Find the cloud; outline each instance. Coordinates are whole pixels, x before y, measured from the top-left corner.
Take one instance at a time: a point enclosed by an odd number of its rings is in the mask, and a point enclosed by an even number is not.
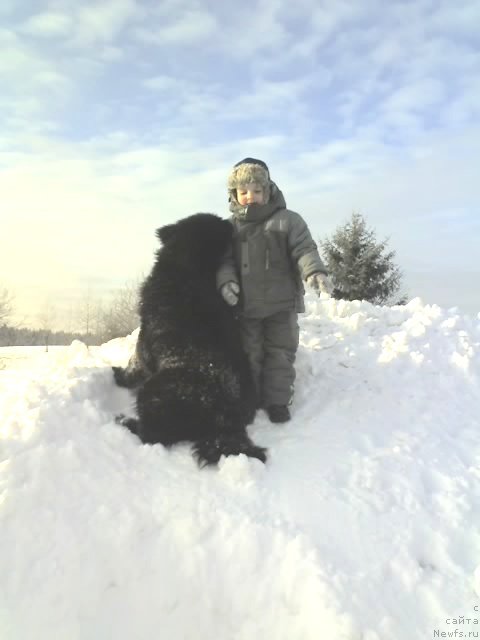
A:
[[[4,15],[7,16],[12,15],[17,4],[14,0],[3,0],[0,4],[0,15]]]
[[[167,92],[174,91],[178,91],[183,89],[181,81],[176,78],[170,76],[164,75],[157,75],[159,76],[150,77],[143,80],[143,85],[148,89],[154,91]]]
[[[183,10],[180,17],[175,16],[173,20],[171,18],[157,27],[145,26],[137,28],[135,32],[135,36],[141,43],[157,45],[163,47],[175,45],[182,46],[191,45],[195,45],[216,35],[218,27],[215,17],[205,11],[193,10]]]
[[[427,78],[420,81],[402,86],[391,92],[388,97],[382,103],[381,108],[385,113],[398,112],[422,112],[442,102],[446,95],[446,88],[443,83],[438,80]]]
[[[11,31],[3,30],[0,34],[0,45],[2,52],[0,59],[0,73],[2,77],[2,92],[0,96],[0,110],[2,114],[4,123],[4,129],[15,131],[17,135],[26,131],[51,130],[54,116],[65,104],[73,90],[73,83],[68,74],[62,72],[54,62],[46,57],[38,54],[34,46],[25,42],[21,37]]]
[[[126,27],[130,27],[144,15],[141,5],[133,0],[104,0],[101,4],[95,3],[83,3],[77,10],[75,20],[76,24],[75,43],[83,45],[92,45],[96,43],[111,43],[119,36]]]
[[[433,30],[450,36],[454,34],[461,37],[472,36],[476,41],[478,34],[478,25],[480,22],[480,6],[476,0],[461,0],[453,5],[450,3],[441,3],[436,11],[432,13],[430,26]]]
[[[21,31],[34,37],[45,38],[66,37],[70,35],[73,27],[73,22],[71,16],[57,12],[43,12],[30,17],[21,27]]]
[[[66,0],[56,3],[56,8],[48,11],[43,11],[30,16],[18,26],[18,31],[26,36],[44,39],[68,39],[68,45],[76,47],[86,47],[95,44],[110,44],[121,34],[125,27],[133,25],[145,15],[142,5],[134,0],[105,0],[101,3],[85,2],[80,4]]]

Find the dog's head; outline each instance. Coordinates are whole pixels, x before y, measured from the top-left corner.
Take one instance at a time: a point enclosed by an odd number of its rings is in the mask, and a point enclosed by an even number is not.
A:
[[[180,261],[185,262],[185,259],[199,267],[203,265],[217,267],[225,254],[232,239],[233,228],[230,222],[210,213],[198,213],[157,229],[156,234],[161,241],[164,248],[168,250],[170,254],[176,255]]]

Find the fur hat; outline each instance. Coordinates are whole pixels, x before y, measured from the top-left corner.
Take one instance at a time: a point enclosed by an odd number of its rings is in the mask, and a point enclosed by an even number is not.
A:
[[[230,195],[236,196],[236,190],[241,187],[252,183],[256,183],[262,186],[264,191],[264,203],[268,202],[270,194],[270,177],[268,167],[263,161],[252,158],[246,158],[235,164],[233,169],[228,178],[228,188]]]

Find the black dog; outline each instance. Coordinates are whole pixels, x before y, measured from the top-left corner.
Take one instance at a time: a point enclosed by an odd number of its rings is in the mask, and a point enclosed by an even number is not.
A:
[[[157,253],[152,271],[142,286],[139,307],[141,323],[136,350],[126,368],[112,367],[117,385],[135,389],[138,419],[119,416],[116,420],[127,427],[145,443],[161,443],[166,446],[182,441],[193,441],[195,457],[201,466],[217,463],[221,455],[245,454],[266,462],[266,450],[253,444],[245,430],[254,419],[256,408],[256,395],[247,359],[242,349],[238,324],[233,311],[216,289],[216,271],[231,241],[232,225],[213,214],[199,213],[157,230],[157,235],[164,245]]]

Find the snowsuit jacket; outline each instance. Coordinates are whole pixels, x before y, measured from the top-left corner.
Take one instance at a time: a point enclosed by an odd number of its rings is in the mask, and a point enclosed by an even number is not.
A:
[[[243,207],[231,196],[230,210],[233,214],[231,221],[234,227],[233,246],[232,251],[226,255],[224,261],[217,274],[217,285],[220,289],[227,281],[234,281],[240,284],[241,289],[240,308],[245,317],[264,318],[280,311],[288,310],[301,312],[305,310],[303,297],[304,291],[302,281],[315,272],[327,273],[307,225],[299,214],[288,210],[282,193],[272,181],[269,203],[262,205],[254,204]]]

